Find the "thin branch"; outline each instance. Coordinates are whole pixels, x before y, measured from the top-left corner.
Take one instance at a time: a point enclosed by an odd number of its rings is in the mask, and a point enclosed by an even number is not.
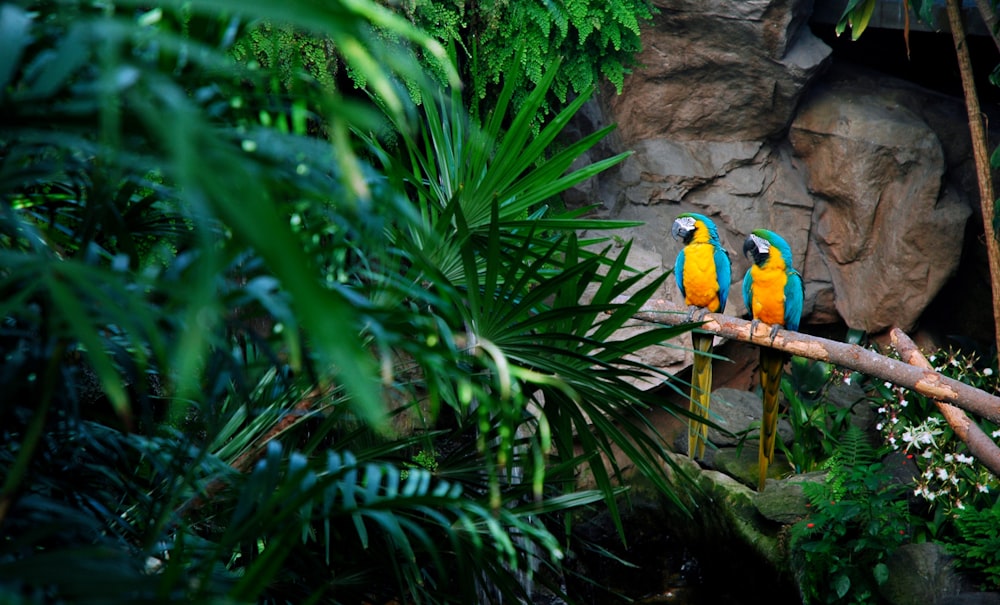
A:
[[[755,332],[751,333],[751,322],[726,315],[712,313],[705,315],[701,330],[727,338],[762,346],[767,346],[806,358],[829,362],[907,388],[930,398],[951,404],[996,423],[1000,423],[1000,398],[931,370],[920,368],[882,355],[859,346],[830,340],[797,332],[779,329],[772,338],[770,325],[758,324]],[[664,300],[650,300],[634,317],[645,322],[668,325],[687,324],[688,311]]]
[[[291,410],[286,414],[270,429],[230,463],[231,467],[239,473],[244,474],[250,471],[258,461],[264,457],[269,444],[306,417],[332,392],[333,387],[322,388],[317,386],[313,388],[299,400]],[[177,517],[186,517],[203,506],[217,495],[228,485],[228,481],[224,478],[219,477],[211,480],[206,484],[201,493],[181,504],[176,511]]]
[[[934,402],[956,435],[968,446],[970,453],[988,468],[995,475],[1000,476],[1000,447],[975,423],[959,408],[944,402],[936,400]],[[912,365],[928,369],[933,369],[931,365],[919,350],[913,341],[901,330],[893,327],[890,334],[893,346],[903,359]]]
[[[994,325],[996,341],[1000,344],[1000,246],[994,226],[994,209],[995,197],[987,143],[987,139],[974,79],[974,74],[961,15],[960,0],[947,0],[946,6],[964,92],[973,154],[977,176],[991,279]]]

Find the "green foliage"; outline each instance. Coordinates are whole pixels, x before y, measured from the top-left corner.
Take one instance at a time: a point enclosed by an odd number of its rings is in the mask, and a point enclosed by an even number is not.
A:
[[[485,124],[432,88],[419,115],[396,82],[425,83],[414,63],[372,43],[375,29],[446,60],[442,47],[404,20],[371,2],[177,2],[151,9],[127,1],[112,13],[90,2],[6,3],[0,9],[0,368],[0,484],[0,591],[24,602],[348,602],[404,600],[426,603],[526,601],[530,577],[558,588],[565,512],[620,494],[617,465],[608,472],[601,459],[619,447],[669,495],[664,446],[640,413],[658,402],[627,379],[664,382],[668,377],[633,360],[634,351],[673,338],[683,330],[666,327],[626,339],[615,337],[664,277],[617,301],[644,277],[625,266],[628,249],[578,239],[575,233],[623,226],[546,208],[565,189],[624,159],[622,155],[574,171],[570,168],[606,131],[553,151],[553,143],[585,95],[536,128],[556,72],[514,104],[523,79],[511,77]],[[347,101],[323,87],[275,85],[290,77],[309,83],[307,61],[258,65],[233,59],[234,47],[249,23],[273,24],[272,31],[332,40],[346,69],[362,76],[377,103]],[[398,147],[365,135],[384,122],[396,129]],[[572,486],[581,471],[594,473],[598,490],[578,492]],[[409,466],[422,450],[435,453],[429,469]]]
[[[835,29],[837,36],[841,35],[850,25],[853,42],[858,40],[869,24],[879,0],[848,0]],[[934,17],[934,0],[910,0],[907,9],[913,10],[921,21],[929,26],[934,26],[936,21]]]
[[[482,125],[462,112],[458,94],[423,104],[422,130],[410,133],[402,122],[396,125],[405,150],[398,152],[372,136],[366,138],[390,179],[410,190],[420,213],[433,228],[434,234],[410,234],[393,242],[437,272],[441,298],[460,296],[454,305],[461,315],[451,320],[456,330],[464,328],[471,349],[479,355],[476,364],[498,379],[500,398],[487,396],[497,385],[440,385],[443,401],[462,412],[475,402],[477,415],[498,420],[500,430],[492,443],[497,470],[505,466],[516,433],[508,423],[535,408],[543,435],[550,434],[559,465],[567,463],[578,439],[587,451],[600,451],[612,458],[613,448],[619,448],[666,493],[670,493],[660,459],[669,459],[662,445],[641,428],[647,422],[640,412],[657,403],[625,379],[631,377],[667,381],[668,375],[628,359],[628,353],[676,337],[684,329],[662,328],[622,341],[613,340],[615,332],[628,321],[666,276],[661,276],[622,303],[615,300],[643,277],[624,266],[629,246],[613,253],[612,245],[593,251],[602,241],[579,242],[575,230],[620,227],[629,223],[581,220],[582,210],[550,214],[546,203],[561,191],[625,159],[625,153],[573,171],[572,162],[609,132],[606,128],[550,155],[550,146],[587,97],[578,97],[532,137],[530,128],[557,73],[553,69],[506,121],[503,117],[522,78],[512,73],[496,102],[497,111]],[[599,456],[586,461],[617,520],[614,484]],[[544,440],[537,442],[535,458],[541,463],[549,446]],[[535,489],[539,489],[542,467],[535,467]]]
[[[1000,501],[996,501],[991,507],[980,509],[967,508],[956,512],[954,520],[959,539],[948,540],[947,550],[955,559],[959,568],[969,572],[980,582],[984,589],[1000,589],[1000,560],[996,557],[1000,549]]]
[[[778,439],[781,448],[797,473],[814,471],[825,461],[833,455],[841,437],[850,426],[853,407],[843,407],[830,400],[827,395],[830,388],[837,382],[851,379],[850,375],[846,378],[828,363],[793,356],[790,361],[790,373],[782,382],[781,388],[788,406],[787,417],[793,429],[795,439],[790,448]]]
[[[652,17],[651,7],[647,2],[624,1],[605,2],[571,1],[561,6],[497,1],[479,5],[477,18],[485,21],[482,15],[491,15],[488,24],[482,31],[474,67],[491,77],[492,82],[497,82],[507,66],[518,60],[523,64],[529,82],[539,82],[556,57],[566,57],[565,76],[557,79],[552,90],[559,100],[564,100],[570,91],[580,94],[597,85],[599,77],[605,77],[620,91],[624,75],[631,64],[633,55],[640,50],[639,22]],[[477,91],[481,99],[485,93],[485,87]]]
[[[233,47],[233,57],[242,62],[255,61],[275,74],[281,84],[289,90],[294,91],[303,84],[303,77],[306,73],[320,86],[330,90],[336,90],[336,75],[340,66],[332,42],[312,36],[306,32],[268,22],[261,22],[252,27]],[[361,78],[360,73],[356,77]]]
[[[837,36],[841,35],[849,25],[852,31],[852,40],[856,41],[868,26],[878,0],[850,0],[845,7],[841,17],[838,22],[835,29]]]
[[[807,518],[795,524],[791,530],[791,548],[793,560],[800,570],[800,585],[805,603],[848,603],[867,604],[879,602],[878,587],[889,577],[885,562],[894,550],[907,541],[909,517],[902,487],[894,483],[891,476],[876,459],[876,452],[860,429],[853,426],[847,430],[827,464],[828,473],[823,484],[804,484],[803,489],[809,501],[810,512]]]
[[[612,2],[572,0],[562,3],[524,3],[496,0],[474,3],[451,0],[407,0],[391,8],[453,52],[451,58],[460,69],[459,77],[465,86],[464,102],[477,116],[492,113],[494,96],[512,71],[518,70],[524,78],[514,95],[513,104],[518,107],[551,69],[558,71],[541,106],[542,117],[564,105],[571,96],[586,95],[607,80],[620,94],[626,73],[634,66],[636,54],[641,50],[640,23],[651,19],[656,9],[646,0],[616,0]],[[277,73],[280,86],[294,92],[310,81],[347,95],[346,82],[382,97],[386,86],[373,86],[370,71],[356,68],[364,62],[348,60],[351,49],[340,45],[303,25],[289,26],[263,20],[248,30],[233,47],[234,56],[243,61],[253,61]],[[445,87],[457,84],[452,64],[444,54],[426,44],[411,46],[394,20],[388,28],[375,21],[373,30],[360,32],[361,40],[377,59],[392,64],[406,56],[418,60],[426,74]],[[411,70],[399,70],[400,81],[415,101],[422,104],[426,88]],[[348,78],[337,82],[341,71]]]

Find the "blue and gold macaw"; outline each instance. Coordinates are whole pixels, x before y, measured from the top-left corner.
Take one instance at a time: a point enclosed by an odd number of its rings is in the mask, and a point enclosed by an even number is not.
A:
[[[800,274],[794,269],[791,249],[783,238],[772,231],[760,229],[752,232],[745,241],[742,252],[752,263],[743,280],[743,298],[752,318],[752,333],[759,322],[770,324],[772,343],[779,328],[798,330],[803,304],[803,289]],[[778,418],[778,397],[783,369],[787,356],[784,352],[763,346],[760,350],[761,384],[763,392],[763,415],[761,423],[758,490],[764,490],[768,465],[773,462]]]
[[[700,308],[702,317],[709,312],[724,312],[731,279],[730,260],[720,241],[716,227],[712,221],[703,215],[694,213],[682,213],[673,222],[671,231],[674,238],[680,240],[684,245],[675,262],[675,279],[686,303],[690,308],[690,318]],[[713,344],[713,335],[695,331],[691,333],[694,353],[690,410],[695,417],[708,418],[712,377],[712,361],[710,355]],[[691,418],[689,422],[688,455],[694,458],[704,457],[708,426]]]

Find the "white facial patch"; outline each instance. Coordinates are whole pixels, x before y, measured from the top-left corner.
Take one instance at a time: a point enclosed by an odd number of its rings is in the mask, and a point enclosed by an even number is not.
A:
[[[695,229],[696,218],[692,217],[681,217],[675,220],[679,225],[682,228],[686,231],[691,231]]]
[[[750,238],[756,247],[759,254],[764,255],[768,255],[771,245],[767,240],[758,236],[754,234],[750,234]]]

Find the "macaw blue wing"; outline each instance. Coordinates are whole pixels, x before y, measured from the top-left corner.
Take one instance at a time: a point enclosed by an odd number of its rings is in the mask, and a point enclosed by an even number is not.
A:
[[[727,301],[729,288],[731,281],[731,268],[728,255],[724,248],[717,244],[714,254],[714,259],[719,287],[719,294],[720,304],[719,313],[724,313]]]
[[[742,292],[747,311],[752,315],[753,311],[752,302],[752,287],[753,279],[750,271],[747,271],[744,277],[742,287]]]
[[[798,329],[803,307],[803,289],[801,277],[797,272],[793,271],[788,275],[788,279],[785,286],[785,329],[796,331]]]
[[[683,276],[685,260],[685,254],[683,248],[677,255],[674,268],[675,279],[682,296],[685,296],[685,292],[683,280]]]

